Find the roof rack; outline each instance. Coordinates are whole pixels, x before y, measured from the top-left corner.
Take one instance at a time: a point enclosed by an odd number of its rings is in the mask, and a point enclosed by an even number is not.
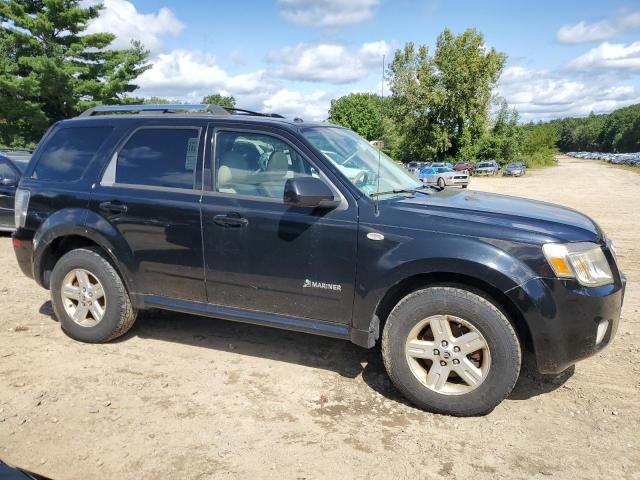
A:
[[[84,111],[78,117],[86,117],[101,113],[133,112],[141,114],[148,113],[160,113],[164,114],[173,112],[186,111],[204,111],[213,115],[230,115],[236,113],[245,115],[258,116],[277,118],[285,118],[281,115],[273,113],[262,113],[236,108],[227,107],[211,104],[144,104],[140,105],[125,105],[103,106],[97,106]]]

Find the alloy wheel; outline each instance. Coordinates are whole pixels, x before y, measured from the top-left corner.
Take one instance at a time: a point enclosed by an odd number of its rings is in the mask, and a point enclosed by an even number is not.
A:
[[[103,318],[107,307],[104,289],[97,277],[87,270],[79,268],[71,270],[64,278],[61,289],[61,293],[64,309],[71,319],[77,324],[84,327],[92,327],[97,325]]]
[[[487,377],[491,363],[491,356],[487,342],[483,336],[474,326],[464,319],[449,315],[434,315],[422,320],[415,325],[408,335],[405,346],[406,359],[413,374],[424,386],[438,393],[448,395],[459,395],[468,393],[478,387]]]

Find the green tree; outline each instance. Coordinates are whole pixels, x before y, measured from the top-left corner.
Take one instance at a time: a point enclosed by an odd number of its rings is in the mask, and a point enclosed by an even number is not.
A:
[[[224,96],[220,94],[214,94],[203,97],[202,102],[204,104],[212,104],[217,105],[222,107],[233,108],[236,106],[236,99],[232,96]]]
[[[396,51],[388,71],[393,100],[394,112],[401,138],[403,160],[429,160],[435,158],[445,158],[468,159],[473,156],[475,143],[482,137],[488,126],[491,95],[503,68],[507,56],[492,49],[486,48],[482,34],[473,29],[469,29],[457,36],[446,29],[439,35],[434,55],[430,54],[426,46],[416,47],[410,42],[401,50]]]
[[[523,136],[520,158],[530,167],[553,165],[555,156],[558,152],[557,143],[560,139],[556,125],[548,122],[543,124],[530,124],[521,127]]]
[[[383,136],[384,130],[382,120],[382,100],[380,95],[369,93],[353,93],[331,101],[329,112],[329,121],[336,124],[341,125],[354,131],[367,140],[375,140],[379,139]]]
[[[523,131],[519,123],[519,115],[516,109],[510,109],[508,105],[504,99],[500,99],[499,108],[495,117],[493,124],[490,129],[485,132],[476,144],[475,153],[474,157],[481,159],[491,159],[496,160],[503,165],[518,158],[521,151],[521,145],[523,138]]]
[[[107,49],[116,36],[109,33],[85,34],[88,22],[99,15],[101,6],[87,6],[80,0],[1,0],[0,5],[0,143],[13,146],[29,145],[37,142],[50,123],[76,115],[85,108],[99,104],[123,102],[138,87],[131,82],[149,67],[148,53],[139,42],[133,42],[131,48],[124,50]]]

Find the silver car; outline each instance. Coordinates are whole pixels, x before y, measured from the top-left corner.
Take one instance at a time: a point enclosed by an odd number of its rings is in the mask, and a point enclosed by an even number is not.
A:
[[[441,187],[453,185],[462,187],[466,189],[470,181],[470,177],[467,173],[455,171],[448,167],[426,167],[419,172],[418,177],[423,183],[432,184],[436,184]]]
[[[498,173],[499,169],[497,162],[493,161],[486,161],[478,164],[474,169],[474,174],[485,175],[495,175]]]

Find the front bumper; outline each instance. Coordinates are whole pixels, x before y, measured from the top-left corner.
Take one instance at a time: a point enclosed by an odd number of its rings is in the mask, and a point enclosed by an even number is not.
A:
[[[444,183],[448,186],[453,186],[468,185],[469,183],[469,179],[468,177],[464,179],[456,179],[454,178],[448,179]]]
[[[626,283],[625,277],[621,275],[615,283],[595,288],[583,287],[573,280],[547,279],[535,278],[505,293],[520,310],[529,329],[539,372],[552,374],[561,372],[578,361],[593,355],[605,348],[613,340],[618,328]],[[598,326],[602,322],[608,322],[602,340],[597,344]]]

